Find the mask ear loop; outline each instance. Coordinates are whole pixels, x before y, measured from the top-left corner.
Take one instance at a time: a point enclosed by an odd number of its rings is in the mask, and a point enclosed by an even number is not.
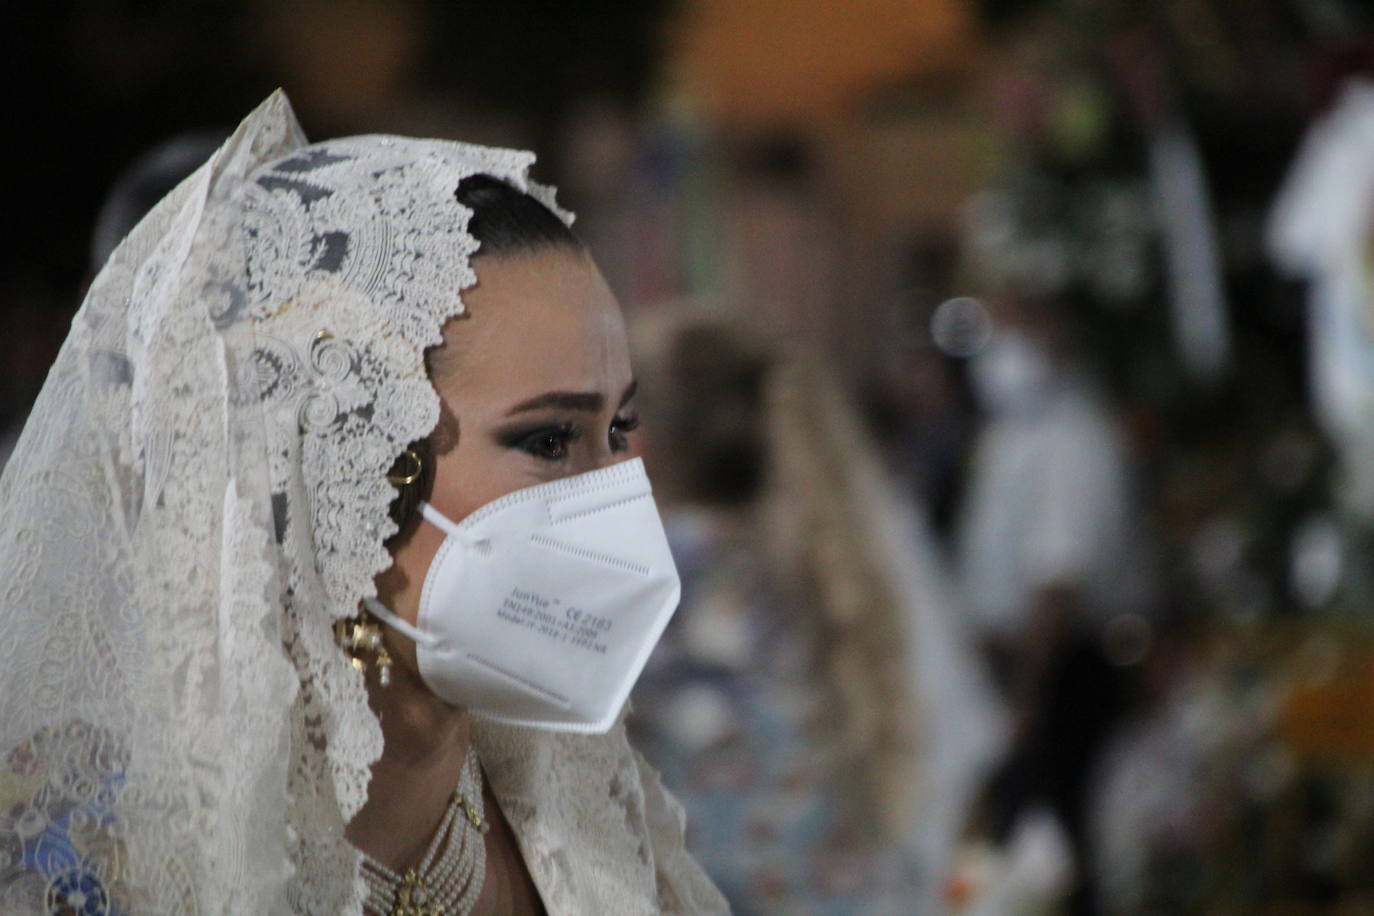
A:
[[[440,645],[441,640],[431,634],[425,633],[400,617],[374,597],[367,597],[362,600],[368,610],[385,623],[409,638],[418,645],[433,649]],[[419,501],[418,507],[423,517],[450,537],[468,547],[484,550],[490,546],[490,542],[485,538],[477,537],[454,523],[432,506],[426,501]]]
[[[453,522],[427,502],[421,501],[418,506],[423,518],[444,532],[448,537],[452,538],[467,547],[475,549],[479,553],[485,554],[490,552],[491,543],[488,538],[475,535],[468,530]]]
[[[419,510],[425,519],[443,531],[449,536],[469,544],[475,540],[465,531],[446,517],[425,500],[418,503]]]
[[[374,597],[367,597],[362,600],[369,611],[391,627],[409,638],[417,644],[432,649],[439,645],[439,640],[431,634],[425,633],[398,616]]]

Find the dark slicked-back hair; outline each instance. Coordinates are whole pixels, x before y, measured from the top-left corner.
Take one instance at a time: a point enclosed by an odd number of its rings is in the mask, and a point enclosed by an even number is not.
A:
[[[455,199],[473,211],[468,227],[469,233],[481,243],[476,257],[529,254],[550,248],[560,248],[575,251],[583,251],[583,243],[563,220],[535,198],[505,182],[486,174],[476,174],[462,180],[455,193]]]

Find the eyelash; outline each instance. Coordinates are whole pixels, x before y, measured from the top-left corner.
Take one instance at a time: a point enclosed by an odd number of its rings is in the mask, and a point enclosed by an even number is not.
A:
[[[575,424],[567,423],[555,426],[542,428],[533,432],[516,436],[507,444],[541,460],[555,462],[566,459],[568,448],[581,437],[582,432]],[[640,420],[637,414],[617,415],[612,421],[608,434],[608,442],[612,452],[619,453],[628,449],[627,435],[640,427]]]
[[[617,415],[613,420],[608,435],[610,447],[613,452],[622,452],[628,449],[628,443],[627,438],[628,434],[638,429],[640,425],[640,416],[636,413]]]

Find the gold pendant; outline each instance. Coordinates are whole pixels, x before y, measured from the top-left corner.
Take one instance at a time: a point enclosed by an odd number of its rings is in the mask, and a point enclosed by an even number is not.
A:
[[[485,832],[486,826],[481,807],[469,800],[463,792],[455,792],[455,799],[463,810],[464,814],[471,825],[481,832]]]
[[[444,916],[443,912],[431,898],[431,893],[414,869],[408,869],[403,877],[401,886],[397,890],[396,901],[389,916]]]

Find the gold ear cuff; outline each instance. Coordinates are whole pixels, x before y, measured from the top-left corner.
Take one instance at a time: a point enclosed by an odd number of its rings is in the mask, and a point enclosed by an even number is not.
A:
[[[421,458],[415,450],[407,448],[397,460],[392,472],[388,474],[387,480],[395,486],[400,487],[412,484],[420,478],[423,472],[423,464]],[[399,468],[404,463],[409,466],[403,468]]]

